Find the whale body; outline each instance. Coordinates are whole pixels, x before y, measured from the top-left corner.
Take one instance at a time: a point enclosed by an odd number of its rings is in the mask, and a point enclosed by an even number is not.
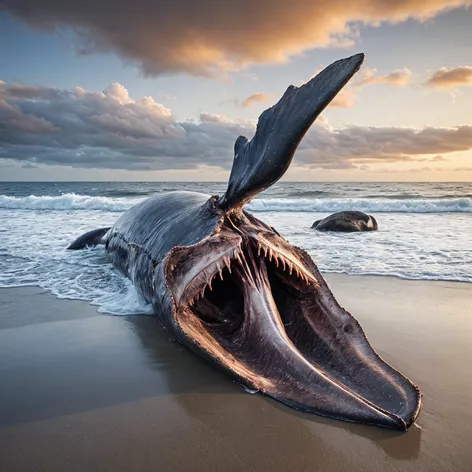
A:
[[[278,103],[261,114],[254,138],[239,137],[235,144],[235,155],[227,189],[222,196],[188,192],[172,192],[159,194],[139,203],[121,215],[112,228],[99,229],[82,236],[70,245],[71,250],[103,243],[115,267],[131,280],[143,297],[153,305],[155,313],[177,341],[224,370],[240,383],[299,410],[337,419],[405,430],[413,424],[420,410],[421,396],[418,387],[380,358],[369,343],[361,327],[354,317],[340,306],[308,253],[292,245],[275,230],[246,211],[243,206],[252,198],[275,183],[288,169],[298,144],[315,119],[361,66],[363,55],[359,54],[334,63],[301,87],[290,86]]]

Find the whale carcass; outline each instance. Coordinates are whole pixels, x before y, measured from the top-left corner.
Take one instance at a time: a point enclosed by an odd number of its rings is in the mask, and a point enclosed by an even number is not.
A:
[[[299,410],[338,419],[406,430],[413,424],[420,410],[421,393],[413,383],[381,359],[370,345],[359,323],[338,304],[312,259],[306,252],[292,245],[275,230],[246,211],[243,206],[255,196],[272,185],[285,173],[302,138],[316,118],[361,66],[363,55],[359,54],[333,63],[301,87],[290,86],[278,103],[261,114],[253,140],[240,137],[236,140],[234,160],[226,192],[220,197],[191,192],[171,192],[157,195],[137,204],[122,215],[111,229],[90,232],[90,244],[104,244],[114,266],[130,279],[145,299],[153,305],[156,315],[179,342],[223,369],[243,384]],[[88,237],[82,237],[70,246],[76,249],[89,245]]]

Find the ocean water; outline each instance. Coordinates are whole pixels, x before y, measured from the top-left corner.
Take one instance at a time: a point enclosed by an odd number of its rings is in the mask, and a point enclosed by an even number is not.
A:
[[[409,279],[440,280],[472,282],[472,183],[301,183],[279,182],[245,207],[259,218],[277,229],[286,239],[309,252],[321,271],[354,274],[388,275]],[[151,313],[151,308],[143,302],[131,284],[112,267],[104,249],[100,247],[77,251],[66,251],[67,245],[84,232],[103,226],[112,226],[120,214],[139,201],[157,193],[175,190],[188,190],[221,195],[227,186],[223,183],[90,182],[82,183],[0,183],[0,287],[35,285],[50,291],[59,298],[82,299],[98,306],[99,311],[116,314]],[[370,233],[321,233],[310,228],[313,222],[333,212],[347,209],[361,210],[374,215],[379,223],[379,231]]]

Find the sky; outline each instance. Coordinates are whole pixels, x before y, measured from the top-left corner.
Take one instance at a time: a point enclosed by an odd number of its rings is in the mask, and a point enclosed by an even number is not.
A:
[[[322,113],[303,140],[284,179],[295,181],[472,181],[472,0],[369,0],[320,2],[303,0],[282,1],[166,0],[124,2],[119,0],[83,0],[77,3],[54,0],[0,0],[0,180],[126,180],[226,181],[232,165],[235,141],[240,134],[252,139],[260,113],[276,103],[290,84],[300,86],[334,61],[364,51],[366,58],[360,70]]]

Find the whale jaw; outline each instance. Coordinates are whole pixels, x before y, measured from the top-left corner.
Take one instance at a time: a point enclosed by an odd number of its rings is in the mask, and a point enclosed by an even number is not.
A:
[[[180,248],[170,254],[166,264],[166,280],[175,303],[174,324],[181,342],[236,377],[240,382],[296,409],[342,420],[375,425],[400,430],[407,430],[417,418],[421,405],[421,393],[413,383],[382,360],[372,348],[358,322],[346,311],[340,307],[308,254],[295,247],[252,217],[236,229],[223,225],[219,232],[194,246]]]

